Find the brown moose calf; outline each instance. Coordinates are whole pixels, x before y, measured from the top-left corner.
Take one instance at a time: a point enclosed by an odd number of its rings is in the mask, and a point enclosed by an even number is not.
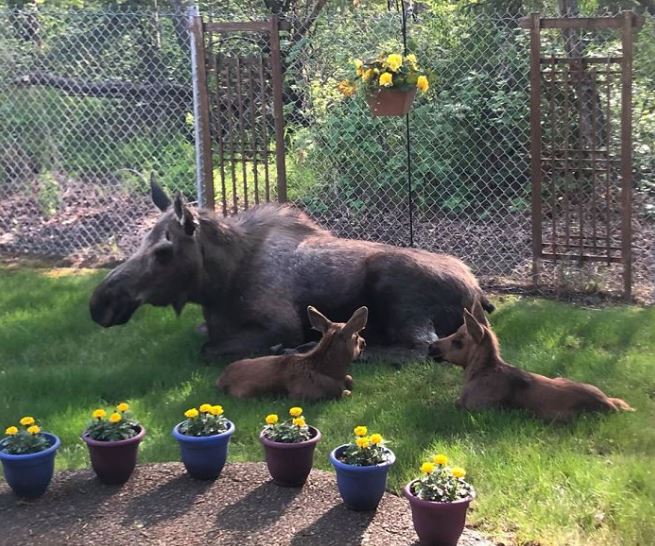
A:
[[[457,405],[471,411],[489,408],[506,408],[527,409],[542,419],[550,421],[569,421],[582,412],[635,411],[624,401],[617,398],[610,398],[595,386],[562,378],[550,378],[522,370],[508,364],[501,358],[498,340],[488,324],[482,308],[476,302],[472,313],[465,309],[464,323],[456,333],[432,343],[427,353],[437,361],[448,361],[465,369],[465,384]]]
[[[360,355],[365,346],[364,340],[359,334],[366,326],[368,315],[367,306],[357,309],[347,323],[333,323],[313,307],[309,306],[307,310],[311,326],[322,333],[322,340],[308,353],[269,356],[240,360],[229,364],[217,381],[217,387],[234,396],[241,398],[253,397],[266,394],[284,394],[292,398],[314,400],[326,398],[337,398],[349,394],[352,387],[352,377],[346,374],[352,361]]]

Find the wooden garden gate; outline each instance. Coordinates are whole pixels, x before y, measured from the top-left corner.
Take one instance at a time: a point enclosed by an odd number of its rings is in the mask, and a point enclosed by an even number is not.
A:
[[[623,12],[615,17],[585,18],[543,18],[536,14],[521,19],[520,26],[530,30],[531,144],[533,277],[537,285],[542,261],[568,259],[623,264],[624,295],[630,298],[632,286],[631,217],[632,197],[632,92],[633,30],[643,25],[643,19],[631,12]],[[621,53],[602,56],[591,55],[578,46],[553,47],[555,40],[548,36],[547,29],[554,29],[567,40],[576,37],[578,32],[621,32]],[[543,54],[544,40],[551,50],[552,54]]]
[[[190,13],[189,24],[191,37],[196,128],[198,179],[199,206],[220,210],[224,215],[232,214],[256,204],[273,200],[283,202],[287,201],[284,137],[282,75],[279,35],[280,23],[275,15],[264,21],[232,22],[206,22],[195,12]]]

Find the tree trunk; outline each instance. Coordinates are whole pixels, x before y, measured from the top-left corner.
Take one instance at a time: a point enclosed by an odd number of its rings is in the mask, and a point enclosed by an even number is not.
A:
[[[564,49],[569,58],[579,60],[570,64],[571,74],[578,107],[579,121],[579,141],[578,145],[581,149],[588,150],[601,148],[607,144],[607,136],[605,132],[604,113],[601,105],[601,101],[593,74],[588,71],[581,61],[585,54],[585,48],[579,31],[572,29],[563,29],[561,33],[564,41]],[[565,17],[579,17],[579,9],[578,0],[559,0],[560,14]]]

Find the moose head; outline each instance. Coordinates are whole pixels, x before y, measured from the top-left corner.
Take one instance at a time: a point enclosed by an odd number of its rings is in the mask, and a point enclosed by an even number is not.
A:
[[[93,320],[104,327],[127,323],[140,305],[147,303],[157,306],[171,305],[179,315],[186,301],[193,300],[193,295],[198,289],[203,265],[202,252],[198,240],[199,222],[197,217],[188,207],[182,194],[178,193],[172,202],[156,182],[153,175],[150,181],[152,201],[164,213],[145,238],[137,251],[125,262],[110,272],[95,290],[90,301],[90,310]]]

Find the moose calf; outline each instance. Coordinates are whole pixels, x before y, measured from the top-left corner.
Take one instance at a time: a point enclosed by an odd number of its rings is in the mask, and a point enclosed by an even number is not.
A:
[[[239,360],[228,365],[217,381],[217,387],[236,397],[245,398],[268,394],[284,394],[296,399],[316,400],[326,398],[336,398],[349,395],[352,388],[352,377],[346,373],[351,362],[361,354],[365,346],[364,339],[358,334],[365,328],[368,316],[367,306],[357,309],[347,323],[333,323],[313,307],[309,306],[307,310],[311,327],[322,333],[322,339],[313,349],[306,353],[286,354]]]
[[[529,410],[544,420],[562,422],[572,420],[579,412],[634,411],[625,401],[607,396],[595,386],[562,378],[553,379],[537,374],[527,372],[508,364],[501,358],[498,340],[490,328],[480,305],[476,302],[471,313],[465,308],[464,315],[464,324],[453,334],[430,344],[428,354],[438,361],[448,361],[465,369],[465,384],[457,405],[471,411],[489,408],[512,408]]]

